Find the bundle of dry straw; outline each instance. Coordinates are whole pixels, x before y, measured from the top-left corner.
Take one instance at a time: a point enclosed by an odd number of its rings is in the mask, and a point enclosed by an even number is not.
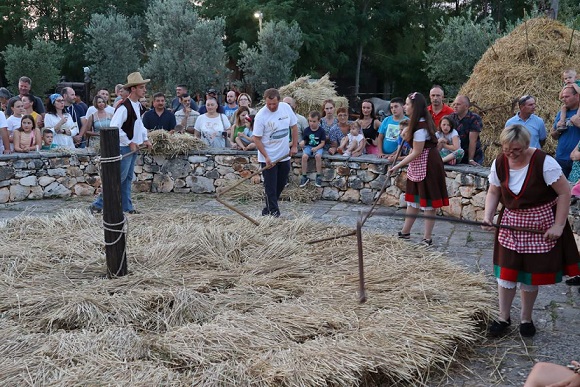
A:
[[[559,95],[563,85],[562,80],[563,69],[580,67],[580,36],[577,31],[573,37],[573,30],[556,21],[544,17],[527,20],[517,27],[508,35],[496,41],[487,51],[476,65],[470,78],[461,88],[460,93],[468,96],[479,107],[474,110],[482,115],[484,126],[481,135],[482,142],[487,145],[485,161],[489,164],[500,153],[501,147],[497,145],[499,135],[507,120],[518,111],[517,99],[528,94],[535,96],[537,104],[536,114],[545,120],[547,129],[551,128],[555,117],[561,106]],[[544,149],[551,153],[555,148],[556,143],[548,135],[548,142]]]
[[[186,133],[173,133],[163,130],[156,130],[148,133],[148,137],[152,144],[152,150],[145,150],[142,152],[154,155],[163,155],[174,156],[180,154],[186,156],[189,152],[208,148],[206,144],[196,137]]]
[[[337,107],[348,107],[348,100],[344,97],[337,95],[335,88],[335,83],[330,80],[327,73],[323,77],[315,81],[310,79],[310,76],[304,76],[299,78],[287,85],[280,87],[279,92],[282,97],[290,96],[296,100],[296,112],[306,117],[310,111],[322,111],[322,105],[325,100],[332,99],[335,103]]]
[[[205,385],[306,386],[351,385],[401,382],[416,385],[425,382],[430,371],[444,369],[464,347],[478,340],[477,321],[488,316],[492,297],[483,275],[469,274],[440,255],[419,247],[413,248],[396,238],[369,234],[364,236],[369,302],[359,305],[355,292],[357,282],[356,245],[352,239],[342,239],[313,247],[305,244],[312,236],[323,237],[344,233],[346,229],[316,224],[308,216],[290,220],[264,218],[259,226],[249,230],[247,221],[237,217],[221,217],[198,213],[170,212],[151,213],[131,218],[128,240],[129,275],[115,280],[102,279],[105,263],[100,220],[80,210],[43,218],[22,217],[0,224],[0,242],[2,249],[0,292],[0,385]]]

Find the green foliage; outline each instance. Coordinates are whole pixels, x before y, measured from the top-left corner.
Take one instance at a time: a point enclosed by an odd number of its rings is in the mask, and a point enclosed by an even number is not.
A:
[[[424,53],[424,60],[426,73],[433,82],[441,84],[446,90],[446,94],[450,96],[456,94],[461,86],[469,77],[475,65],[491,44],[500,36],[495,22],[489,16],[477,22],[470,12],[463,16],[453,17],[446,22],[441,18],[438,22],[438,27],[442,31],[441,38],[432,38],[429,43],[428,51]]]
[[[246,43],[242,42],[240,49],[241,57],[237,63],[244,73],[244,78],[247,83],[253,86],[254,90],[261,93],[268,88],[275,87],[279,87],[288,83],[292,78],[292,71],[295,64],[299,57],[298,51],[303,43],[301,28],[295,23],[289,24],[284,21],[274,22],[270,21],[265,23],[262,30],[259,34],[258,42],[255,47],[248,47]]]
[[[94,14],[86,31],[88,38],[84,47],[84,53],[86,60],[90,62],[91,75],[96,87],[111,89],[115,84],[124,83],[128,74],[135,71],[139,68],[139,54],[136,41],[139,31],[136,18],[130,19],[123,15],[117,14]],[[118,47],[123,49],[113,49]]]
[[[63,49],[59,47],[54,42],[39,40],[33,40],[31,47],[8,45],[5,50],[1,53],[5,62],[6,76],[10,85],[15,86],[17,91],[18,79],[22,76],[28,76],[32,78],[33,82],[32,86],[38,95],[42,95],[46,92],[54,88],[60,77],[60,70],[64,57]]]
[[[153,46],[148,55],[148,60],[143,67],[143,73],[152,78],[153,87],[159,90],[172,90],[176,84],[183,83],[189,86],[190,91],[202,91],[211,86],[218,88],[224,87],[229,71],[226,66],[226,58],[225,49],[222,39],[224,35],[225,25],[224,19],[207,20],[200,17],[189,0],[155,0],[146,11],[146,24],[149,28],[148,37]]]

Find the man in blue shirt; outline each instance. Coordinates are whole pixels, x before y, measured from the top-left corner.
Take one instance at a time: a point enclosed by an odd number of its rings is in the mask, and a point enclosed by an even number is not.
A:
[[[558,140],[555,158],[562,168],[564,175],[568,178],[572,168],[572,161],[570,158],[570,154],[580,141],[580,123],[576,122],[572,122],[571,117],[575,115],[578,111],[580,100],[580,96],[572,86],[566,85],[561,92],[562,100],[566,108],[566,127],[558,129],[556,124],[560,119],[561,111],[558,112],[555,119],[553,128],[550,134],[553,138]]]
[[[226,99],[226,103],[224,106],[223,105],[225,114],[232,123],[233,123],[233,117],[238,108],[238,106],[236,100],[236,95],[235,91],[231,90],[227,92]]]
[[[142,119],[146,129],[151,130],[163,129],[169,131],[175,130],[176,120],[175,116],[172,112],[165,108],[165,95],[160,92],[153,94],[153,108],[145,112]]]
[[[519,124],[525,127],[529,131],[531,136],[530,147],[532,147],[540,149],[545,143],[547,135],[544,121],[538,116],[534,114],[536,107],[536,102],[534,97],[530,95],[526,95],[521,97],[518,101],[520,111],[506,122],[505,127],[507,127],[515,124]]]

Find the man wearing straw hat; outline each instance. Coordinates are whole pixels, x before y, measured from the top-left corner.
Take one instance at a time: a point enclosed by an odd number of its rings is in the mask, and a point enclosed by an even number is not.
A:
[[[151,148],[152,146],[147,137],[147,130],[143,124],[141,117],[145,111],[139,100],[145,97],[146,89],[146,84],[150,82],[150,79],[143,79],[139,72],[135,72],[128,75],[127,82],[123,87],[129,94],[118,106],[111,120],[110,126],[119,128],[120,155],[124,155],[135,152],[122,158],[121,163],[121,198],[123,211],[132,214],[137,213],[133,206],[131,199],[131,189],[135,163],[137,158],[137,152],[140,146]],[[102,212],[103,203],[102,194],[90,206],[91,213]]]
[[[296,115],[288,104],[280,101],[280,95],[278,90],[273,88],[265,90],[264,97],[266,104],[257,114],[255,118],[253,136],[258,152],[258,160],[264,169],[263,174],[266,204],[262,212],[263,216],[269,216],[279,217],[280,213],[278,205],[279,198],[287,182],[290,169],[290,157],[297,153],[298,132]],[[289,148],[289,129],[291,133],[291,145]]]

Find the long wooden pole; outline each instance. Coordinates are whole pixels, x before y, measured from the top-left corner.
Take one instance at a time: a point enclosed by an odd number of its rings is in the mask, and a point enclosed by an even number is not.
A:
[[[234,206],[222,199],[222,196],[229,191],[241,184],[245,181],[261,173],[265,170],[270,168],[285,158],[289,157],[289,154],[288,154],[275,160],[270,166],[266,166],[239,180],[235,183],[228,187],[223,190],[216,195],[216,201],[217,201],[238,214],[251,222],[258,227],[259,224],[260,223]]]
[[[107,268],[107,276],[110,278],[127,275],[126,242],[124,231],[124,215],[122,210],[121,195],[121,163],[119,141],[119,129],[115,127],[108,128],[102,128],[100,132],[101,162],[102,195],[103,197],[103,218],[105,245]]]

